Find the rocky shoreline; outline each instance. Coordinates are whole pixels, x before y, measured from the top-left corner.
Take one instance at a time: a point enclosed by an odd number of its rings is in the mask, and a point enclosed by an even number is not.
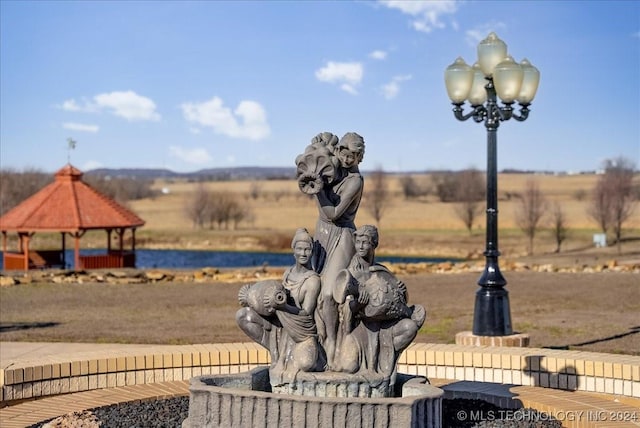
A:
[[[111,269],[84,271],[51,269],[28,271],[30,272],[18,271],[14,272],[4,271],[0,274],[0,286],[4,287],[35,283],[97,283],[120,284],[142,284],[163,282],[202,283],[214,282],[237,283],[269,279],[278,279],[282,277],[285,267],[262,266],[257,268],[224,269],[212,267],[189,270],[163,269]],[[539,264],[504,261],[501,266],[504,271],[519,272],[529,271],[534,272],[581,273],[618,272],[640,273],[640,261],[632,261],[618,262],[615,258],[604,262],[592,264],[572,265]],[[407,275],[423,273],[444,274],[452,274],[468,272],[481,272],[484,268],[484,261],[475,261],[471,262],[411,263],[386,264],[395,275]]]

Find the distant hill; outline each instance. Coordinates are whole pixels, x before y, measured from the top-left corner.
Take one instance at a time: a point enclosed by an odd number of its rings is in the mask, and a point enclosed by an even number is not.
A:
[[[261,180],[294,179],[297,171],[294,167],[256,167],[246,166],[244,167],[210,168],[191,172],[180,173],[165,169],[143,168],[102,168],[86,171],[86,175],[93,175],[108,176],[116,178],[152,179],[183,179],[195,181],[221,181],[244,180]],[[565,172],[522,170],[507,168],[499,172],[503,174],[529,174],[552,175],[563,175],[572,174]],[[402,172],[385,171],[386,174],[397,175],[402,175],[432,173],[451,173],[455,170],[439,170],[412,171]],[[374,171],[361,170],[362,174],[366,176]],[[596,171],[584,171],[577,174],[594,174]]]
[[[234,167],[232,168],[212,168],[186,173],[175,172],[168,169],[123,168],[119,169],[101,168],[91,170],[84,172],[88,175],[94,175],[107,176],[119,178],[160,179],[158,178],[173,179],[202,180],[233,180],[250,179],[259,180],[290,179],[295,178],[295,168],[291,167]]]

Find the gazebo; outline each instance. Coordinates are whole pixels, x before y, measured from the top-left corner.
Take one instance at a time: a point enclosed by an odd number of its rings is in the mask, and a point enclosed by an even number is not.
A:
[[[74,239],[74,269],[89,269],[135,267],[135,230],[146,223],[134,213],[82,181],[82,172],[69,163],[55,174],[54,181],[0,217],[0,230],[3,236],[2,243],[4,270],[24,270],[55,267],[66,267],[65,251],[66,247],[65,238],[67,234]],[[88,230],[106,230],[107,250],[106,254],[80,255],[80,240]],[[30,240],[36,232],[59,232],[61,236],[61,250],[34,251],[29,249]],[[8,232],[18,233],[19,251],[8,251]],[[124,245],[125,232],[131,229],[131,250],[125,250]],[[113,232],[117,233],[118,248],[112,248],[111,237]]]

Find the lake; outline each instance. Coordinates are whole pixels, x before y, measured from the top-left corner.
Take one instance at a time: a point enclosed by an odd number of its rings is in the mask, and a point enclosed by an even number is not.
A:
[[[167,250],[137,249],[136,254],[136,267],[140,269],[158,268],[185,269],[194,269],[208,267],[226,268],[241,267],[256,267],[265,265],[272,266],[289,266],[295,263],[294,256],[290,253],[248,252],[218,251],[184,250]],[[378,263],[407,263],[452,261],[455,259],[447,258],[419,257],[385,256],[380,256],[375,258]],[[107,251],[103,249],[85,249],[80,252],[84,255],[103,254]],[[66,260],[69,268],[73,268],[74,255],[72,250],[66,250]],[[3,269],[3,261],[0,257],[0,269]]]

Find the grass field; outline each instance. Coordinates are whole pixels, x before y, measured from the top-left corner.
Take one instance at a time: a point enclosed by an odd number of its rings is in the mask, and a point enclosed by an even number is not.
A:
[[[241,283],[205,283],[107,284],[103,283],[69,284],[29,284],[0,289],[0,341],[37,341],[180,344],[251,341],[235,324],[235,313],[239,307],[237,295]],[[532,347],[554,347],[613,353],[640,354],[640,304],[637,274],[608,272],[604,273],[572,274],[525,272],[506,272],[514,331],[530,334]],[[400,276],[407,286],[410,304],[422,304],[427,310],[427,320],[416,338],[416,342],[453,343],[456,332],[471,330],[477,273],[417,274]]]
[[[313,232],[317,216],[315,201],[300,192],[294,179],[256,182],[249,181],[225,182],[210,182],[205,185],[212,191],[226,191],[235,193],[254,213],[254,221],[242,223],[235,231],[194,230],[184,211],[184,206],[194,192],[196,183],[157,181],[156,187],[169,189],[170,193],[157,198],[131,202],[131,207],[148,223],[139,232],[143,246],[180,242],[185,246],[201,248],[250,249],[265,250],[288,249],[289,239],[297,227],[305,227]],[[466,257],[484,250],[485,213],[479,216],[470,235],[462,222],[455,214],[455,204],[439,202],[433,195],[424,198],[408,200],[403,197],[398,176],[390,175],[387,180],[390,196],[379,226],[381,239],[379,252],[393,254],[422,254]],[[580,249],[591,246],[593,233],[600,232],[588,214],[589,195],[597,180],[597,175],[565,175],[499,174],[499,222],[502,253],[507,256],[517,257],[526,254],[526,240],[516,224],[516,212],[520,203],[516,198],[507,199],[505,195],[522,192],[528,179],[535,180],[548,201],[561,203],[571,235],[563,245],[566,250]],[[541,230],[536,238],[534,250],[543,253],[555,250],[555,242],[550,232],[550,215],[541,221]],[[356,221],[358,225],[376,223],[367,208],[367,182],[365,176],[365,194]],[[625,224],[625,236],[630,237],[640,235],[640,209]],[[430,185],[430,177],[425,174],[415,176],[415,180],[423,186]],[[258,198],[249,197],[253,193],[258,193]]]

